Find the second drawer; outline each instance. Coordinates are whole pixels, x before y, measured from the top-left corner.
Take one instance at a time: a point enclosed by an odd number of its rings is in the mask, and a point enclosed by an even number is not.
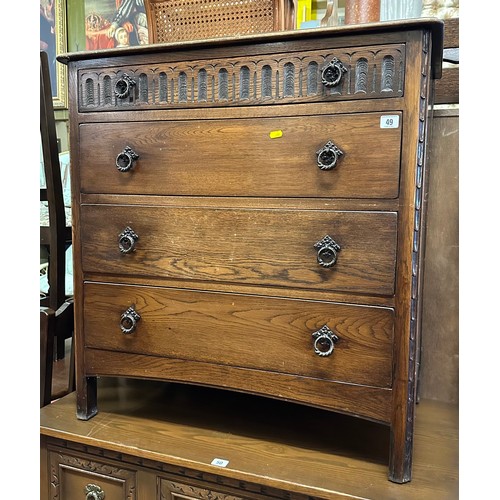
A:
[[[85,273],[104,273],[270,286],[282,286],[304,289],[329,290],[387,295],[392,295],[394,290],[397,237],[397,214],[393,212],[371,212],[316,210],[130,206],[106,205],[81,205],[82,266]]]

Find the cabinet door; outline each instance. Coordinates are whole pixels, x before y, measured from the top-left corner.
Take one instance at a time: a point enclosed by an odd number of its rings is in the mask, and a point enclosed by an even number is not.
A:
[[[50,500],[136,500],[136,472],[116,464],[98,461],[93,458],[78,454],[70,454],[52,449],[49,453],[50,473]]]

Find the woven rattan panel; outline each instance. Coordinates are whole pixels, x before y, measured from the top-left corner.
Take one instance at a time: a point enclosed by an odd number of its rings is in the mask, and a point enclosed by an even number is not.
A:
[[[214,0],[168,0],[161,2],[149,2],[153,21],[152,29],[155,33],[154,39],[156,43],[165,43],[169,42],[237,35],[270,32],[274,30],[275,0],[230,0],[226,1]]]

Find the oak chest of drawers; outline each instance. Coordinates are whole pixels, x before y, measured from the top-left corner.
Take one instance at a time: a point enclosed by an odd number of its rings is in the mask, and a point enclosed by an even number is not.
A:
[[[411,479],[413,420],[418,363],[420,290],[425,222],[425,146],[433,79],[440,77],[442,22],[435,20],[421,20],[133,48],[68,54],[59,59],[69,64],[74,235],[76,327],[77,417],[88,420],[97,412],[97,376],[121,376],[199,384],[262,395],[319,407],[391,425],[390,480],[403,483]]]

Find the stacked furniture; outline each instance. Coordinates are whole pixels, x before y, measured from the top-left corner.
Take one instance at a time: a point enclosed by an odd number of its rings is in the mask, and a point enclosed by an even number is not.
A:
[[[129,377],[195,384],[260,395],[355,416],[387,425],[390,431],[389,480],[402,483],[411,479],[414,413],[420,339],[421,289],[426,202],[426,141],[433,80],[440,77],[443,23],[437,20],[418,20],[271,34],[65,55],[59,60],[69,64],[72,172],[74,194],[77,417],[85,421],[98,413],[97,377]]]

